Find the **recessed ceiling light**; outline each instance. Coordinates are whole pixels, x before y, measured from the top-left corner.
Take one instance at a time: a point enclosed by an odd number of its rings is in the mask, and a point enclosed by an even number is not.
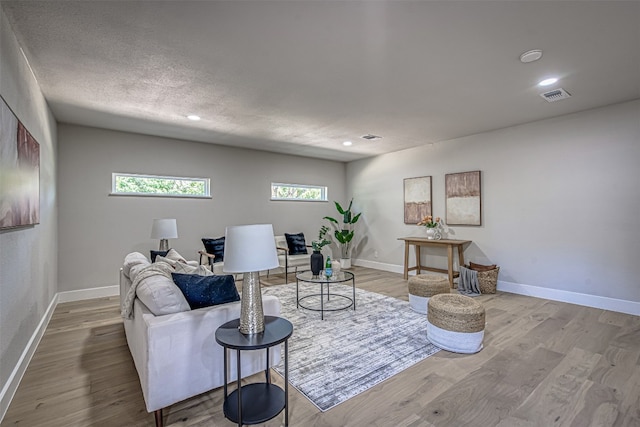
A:
[[[520,55],[520,61],[523,63],[528,63],[533,62],[539,60],[542,56],[542,51],[538,49],[534,49],[536,50],[531,50],[524,53]]]
[[[557,82],[559,80],[556,78],[548,78],[543,80],[538,83],[539,86],[548,86],[553,84]]]
[[[196,115],[189,115],[186,117],[190,120],[195,121],[199,121],[201,119],[200,116]]]
[[[344,141],[342,144],[345,146],[351,146],[352,144],[352,142],[350,141]]]

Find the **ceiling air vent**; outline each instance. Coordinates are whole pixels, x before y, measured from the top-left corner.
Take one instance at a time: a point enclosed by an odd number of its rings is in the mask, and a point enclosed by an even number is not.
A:
[[[568,92],[561,88],[557,89],[540,94],[541,98],[542,97],[549,102],[553,102],[569,98],[572,95],[568,93]]]
[[[372,140],[381,139],[382,137],[370,134],[365,134],[367,135],[363,135],[361,138],[368,140]]]

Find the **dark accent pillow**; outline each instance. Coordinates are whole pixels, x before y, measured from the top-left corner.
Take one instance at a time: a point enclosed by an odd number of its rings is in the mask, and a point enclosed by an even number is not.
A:
[[[289,251],[289,255],[308,254],[304,234],[302,233],[292,234],[285,233],[285,236],[287,243]]]
[[[154,263],[158,255],[164,257],[168,254],[169,250],[165,251],[161,251],[151,250],[150,253],[151,263]]]
[[[202,238],[202,241],[205,248],[205,252],[215,256],[212,262],[222,262],[224,259],[224,249],[225,237],[223,236],[219,238]]]
[[[237,301],[241,300],[235,284],[233,275],[222,275],[202,276],[191,274],[172,273],[172,277],[174,282],[183,293],[191,309],[195,309]]]
[[[488,271],[493,270],[497,268],[497,265],[483,265],[470,262],[470,269],[473,270],[481,272],[484,271]]]

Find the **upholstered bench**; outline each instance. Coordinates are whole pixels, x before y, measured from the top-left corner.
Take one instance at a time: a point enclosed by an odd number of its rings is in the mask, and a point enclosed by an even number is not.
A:
[[[410,306],[412,310],[422,314],[427,314],[428,310],[428,302],[431,296],[443,293],[450,293],[450,285],[447,277],[430,274],[418,274],[420,275],[411,276],[408,280],[408,290]]]
[[[475,353],[481,350],[484,336],[485,320],[485,310],[482,304],[470,297],[457,294],[439,294],[431,297],[428,303],[427,326],[427,337],[429,341],[438,347],[455,353]]]

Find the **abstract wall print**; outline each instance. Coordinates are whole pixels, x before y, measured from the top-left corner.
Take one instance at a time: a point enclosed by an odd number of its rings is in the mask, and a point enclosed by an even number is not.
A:
[[[404,224],[417,224],[424,217],[428,215],[432,215],[432,206],[431,195],[432,183],[431,176],[408,178],[404,179]]]
[[[480,171],[467,172],[450,174],[445,174],[446,214],[446,225],[481,225],[481,196]]]
[[[9,228],[39,224],[39,172],[40,158],[39,145],[23,125],[17,118],[2,98],[0,98],[0,228]]]

